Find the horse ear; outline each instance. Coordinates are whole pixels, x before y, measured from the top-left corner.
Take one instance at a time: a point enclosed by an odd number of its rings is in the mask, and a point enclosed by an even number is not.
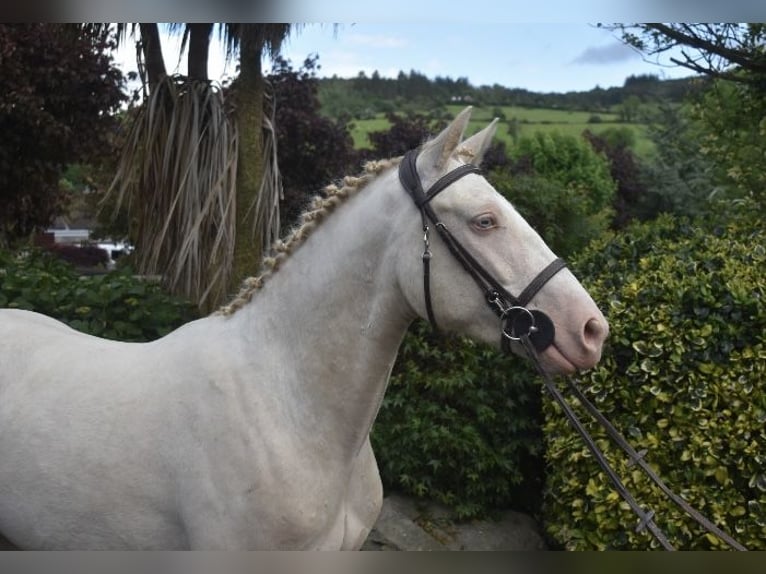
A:
[[[464,109],[442,132],[433,139],[426,143],[420,155],[421,160],[428,170],[433,169],[438,173],[441,172],[446,165],[447,161],[457,148],[461,141],[471,115],[472,107],[470,106]]]
[[[495,118],[487,127],[465,140],[460,146],[457,153],[465,158],[468,163],[479,166],[483,159],[484,154],[491,144],[497,128],[498,118]]]

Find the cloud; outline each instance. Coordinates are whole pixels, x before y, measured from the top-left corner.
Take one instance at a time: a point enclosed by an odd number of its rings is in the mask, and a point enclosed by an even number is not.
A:
[[[327,55],[326,64],[320,56],[321,69],[318,74],[322,77],[331,77],[336,75],[341,78],[353,78],[363,71],[369,78],[376,70],[381,77],[394,78],[398,75],[399,69],[391,66],[367,64],[368,58],[366,58],[355,51],[337,50],[331,50]]]
[[[348,37],[349,43],[359,45],[375,48],[398,48],[405,47],[407,44],[406,40],[402,38],[394,36],[379,35],[357,34],[353,34]]]
[[[639,53],[632,48],[619,41],[610,44],[599,46],[592,46],[587,48],[571,62],[575,64],[588,65],[605,65],[633,60],[641,57]]]

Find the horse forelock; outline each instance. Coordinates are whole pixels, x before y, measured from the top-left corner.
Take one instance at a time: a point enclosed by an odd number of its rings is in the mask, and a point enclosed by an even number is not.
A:
[[[363,189],[380,174],[390,168],[398,165],[402,158],[398,157],[390,159],[369,161],[364,164],[362,173],[357,176],[347,176],[342,179],[341,185],[331,184],[325,187],[320,195],[316,195],[311,201],[307,209],[300,215],[298,224],[290,231],[284,239],[279,239],[272,244],[269,255],[263,258],[260,267],[261,271],[259,275],[245,279],[237,295],[227,304],[219,308],[216,314],[228,316],[245,306],[296,249],[303,244],[322,221],[340,205]]]

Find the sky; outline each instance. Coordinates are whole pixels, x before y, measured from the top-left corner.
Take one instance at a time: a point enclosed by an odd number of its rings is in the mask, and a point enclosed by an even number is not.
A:
[[[630,74],[651,73],[669,77],[687,76],[687,72],[673,68],[663,68],[645,62],[640,54],[623,44],[614,33],[587,23],[460,23],[448,22],[437,24],[377,24],[363,23],[339,25],[307,26],[291,36],[285,47],[285,54],[298,63],[309,53],[318,52],[322,75],[348,77],[356,76],[361,69],[369,76],[375,69],[384,77],[395,77],[400,70],[415,70],[429,77],[466,77],[474,86],[498,84],[508,87],[519,87],[538,92],[559,92],[589,90],[598,85],[602,87],[621,86]]]
[[[627,76],[647,73],[666,78],[686,77],[691,73],[680,67],[645,60],[639,53],[623,44],[615,33],[588,23],[474,22],[454,22],[424,23],[366,22],[331,24],[305,24],[293,29],[281,51],[297,69],[308,55],[318,54],[319,77],[355,77],[362,71],[369,76],[376,70],[383,77],[394,77],[401,71],[415,70],[432,79],[437,76],[456,78],[466,77],[473,86],[498,84],[510,88],[523,88],[536,92],[586,91],[598,87],[622,86]],[[211,78],[219,79],[236,74],[234,64],[225,65],[222,49],[212,49],[209,66]],[[166,64],[169,70],[185,73],[184,62],[176,69],[178,38],[165,38]],[[118,59],[125,70],[135,69],[135,49],[128,44],[122,48]]]

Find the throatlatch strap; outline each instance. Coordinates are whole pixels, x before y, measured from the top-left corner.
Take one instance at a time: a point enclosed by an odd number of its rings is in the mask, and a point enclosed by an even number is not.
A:
[[[426,249],[422,255],[424,273],[423,275],[424,279],[423,281],[424,287],[426,310],[428,319],[435,331],[438,331],[438,327],[433,309],[432,301],[430,295],[430,267],[431,253],[429,249]]]

